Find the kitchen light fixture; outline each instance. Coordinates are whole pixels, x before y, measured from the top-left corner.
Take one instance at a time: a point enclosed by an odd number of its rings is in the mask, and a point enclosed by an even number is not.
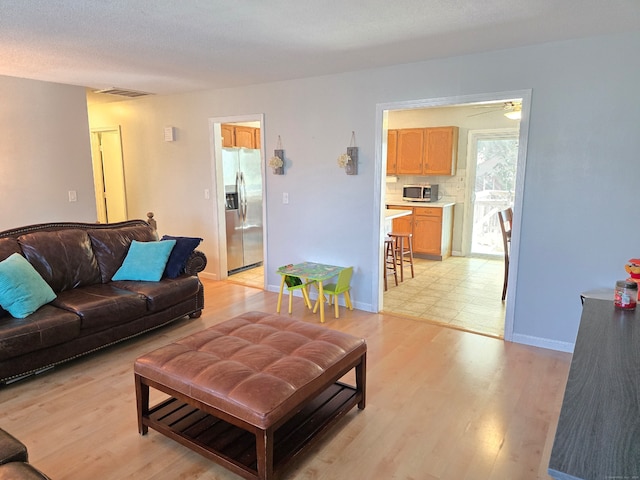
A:
[[[511,110],[505,113],[504,116],[512,120],[520,120],[521,118],[521,105],[519,104],[514,104]]]

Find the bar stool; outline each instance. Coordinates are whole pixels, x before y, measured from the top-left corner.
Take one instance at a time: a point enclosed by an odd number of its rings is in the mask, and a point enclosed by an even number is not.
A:
[[[393,271],[396,286],[398,286],[397,267],[395,252],[394,244],[393,240],[389,238],[384,241],[385,247],[385,261],[384,280],[384,284],[385,292],[388,288],[387,279],[389,269]]]
[[[394,247],[397,265],[400,267],[400,281],[404,282],[404,263],[409,263],[411,268],[411,277],[414,278],[414,268],[412,244],[412,233],[400,233],[392,232],[387,235],[394,241]]]

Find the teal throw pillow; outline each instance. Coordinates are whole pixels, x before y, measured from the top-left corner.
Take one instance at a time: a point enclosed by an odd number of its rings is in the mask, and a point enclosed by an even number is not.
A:
[[[9,312],[14,318],[24,318],[33,313],[42,306],[56,299],[56,294],[29,262],[20,254],[14,253],[0,263],[0,306]]]
[[[141,242],[133,240],[123,263],[112,278],[113,281],[122,280],[147,281],[159,281],[164,271],[170,254],[175,245],[176,240],[169,240],[146,242]]]

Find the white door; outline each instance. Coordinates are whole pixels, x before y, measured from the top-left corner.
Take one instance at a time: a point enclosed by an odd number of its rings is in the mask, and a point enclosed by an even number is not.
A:
[[[503,256],[502,236],[496,212],[513,206],[515,197],[519,133],[517,129],[497,129],[495,130],[473,130],[469,132],[468,165],[469,202],[465,208],[471,214],[466,216],[465,233],[463,239],[463,250],[466,255],[480,255]]]
[[[126,190],[122,152],[120,127],[110,129],[92,130],[92,145],[94,180],[98,218],[100,223],[112,223],[127,220]]]

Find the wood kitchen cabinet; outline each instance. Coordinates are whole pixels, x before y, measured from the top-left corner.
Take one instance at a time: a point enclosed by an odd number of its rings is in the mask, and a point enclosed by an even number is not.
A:
[[[457,166],[458,127],[448,126],[450,127],[434,127],[425,129],[423,165],[423,175],[455,175]]]
[[[436,260],[443,260],[451,255],[452,245],[453,217],[453,205],[442,207],[407,207],[394,205],[387,208],[412,210],[414,215],[400,217],[393,220],[393,231],[397,233],[412,233],[413,251],[417,256]]]
[[[422,168],[424,145],[424,128],[411,128],[409,129],[401,129],[397,130],[397,174],[418,175],[422,175]]]
[[[387,149],[387,166],[386,171],[387,175],[393,175],[397,173],[397,146],[398,130],[388,130]]]
[[[396,233],[413,233],[413,215],[407,215],[392,220],[393,228],[392,226],[392,231]],[[391,206],[390,208],[398,210],[408,210],[413,211],[413,207]]]
[[[452,126],[440,127],[414,128],[395,130],[397,139],[396,156],[396,173],[408,175],[455,175],[457,164],[458,127]],[[389,149],[387,162],[389,174]]]
[[[231,147],[235,146],[234,125],[222,124],[221,127],[222,143],[222,147]]]
[[[260,148],[260,128],[227,124],[221,124],[222,146],[225,147],[241,147],[254,149],[256,148]]]

